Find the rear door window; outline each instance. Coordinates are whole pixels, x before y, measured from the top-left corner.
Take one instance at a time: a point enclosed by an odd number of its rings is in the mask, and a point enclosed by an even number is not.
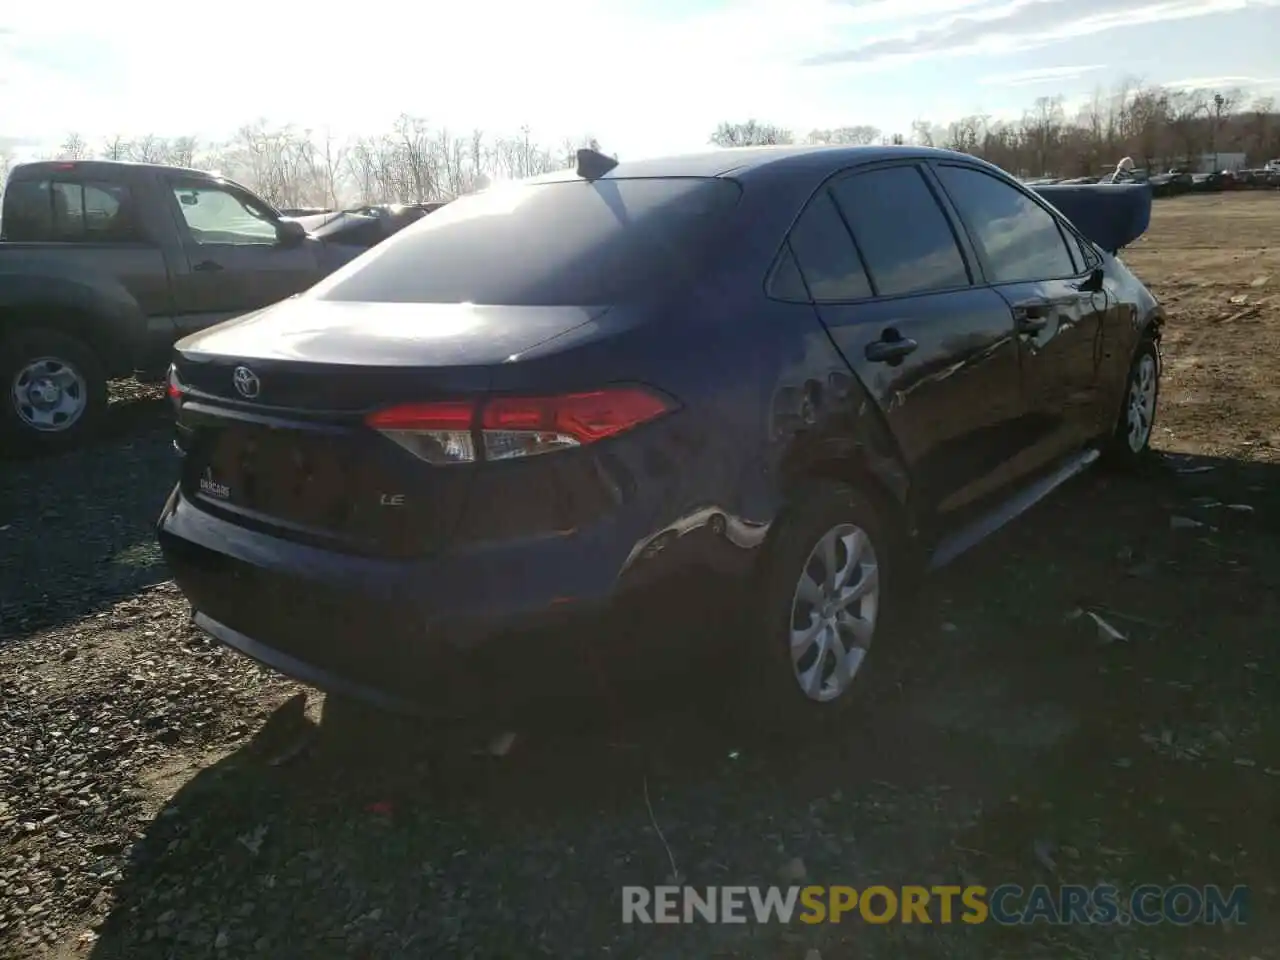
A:
[[[986,172],[960,166],[938,165],[937,174],[983,255],[993,283],[1026,282],[1070,277],[1077,273],[1077,268],[1055,218],[1027,195]]]
[[[817,302],[842,302],[870,298],[873,294],[870,283],[850,234],[828,191],[823,189],[810,202],[796,222],[790,234],[790,246],[813,300]]]
[[[896,296],[925,293],[967,286],[971,280],[951,225],[920,170],[914,166],[896,166],[859,173],[834,183],[832,192],[855,237],[878,296]]]
[[[810,302],[810,296],[797,264],[795,256],[789,244],[787,244],[780,255],[769,279],[768,286],[769,296],[781,300],[793,302]]]
[[[457,199],[394,235],[314,289],[316,295],[329,301],[467,303],[491,305],[608,305],[656,293],[681,278],[695,276],[715,248],[714,240],[741,195],[735,182],[717,178],[598,179],[503,186]]]
[[[93,243],[136,242],[144,239],[131,193],[126,186],[107,182],[57,179],[37,181],[20,181],[10,185],[5,195],[3,217],[3,238],[16,242],[89,242]]]

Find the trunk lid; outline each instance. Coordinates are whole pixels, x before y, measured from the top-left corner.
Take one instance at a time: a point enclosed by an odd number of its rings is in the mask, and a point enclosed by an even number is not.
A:
[[[214,357],[251,361],[289,361],[346,366],[407,367],[482,366],[496,364],[598,317],[607,307],[573,306],[490,306],[461,303],[366,302],[328,300],[301,295],[193,334],[177,342],[176,350],[191,361]]]
[[[185,453],[181,484],[187,499],[209,512],[280,537],[352,553],[394,557],[422,556],[441,547],[464,512],[476,464],[431,465],[364,424],[365,413],[405,403],[482,398],[488,391],[495,367],[518,358],[522,352],[579,327],[605,312],[601,307],[480,307],[472,305],[328,302],[300,297],[189,336],[176,345],[175,369],[184,396],[179,417],[179,444]]]

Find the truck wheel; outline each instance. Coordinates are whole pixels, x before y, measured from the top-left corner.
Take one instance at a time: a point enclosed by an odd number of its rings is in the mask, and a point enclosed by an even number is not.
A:
[[[0,436],[4,437],[6,447],[15,446],[29,450],[62,450],[77,445],[93,433],[106,410],[108,393],[104,371],[93,350],[81,340],[59,331],[41,328],[19,328],[8,333],[0,342]]]

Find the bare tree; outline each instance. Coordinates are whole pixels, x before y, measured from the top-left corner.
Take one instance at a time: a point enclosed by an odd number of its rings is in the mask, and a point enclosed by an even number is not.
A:
[[[790,130],[772,124],[762,123],[754,119],[750,119],[744,122],[722,122],[711,135],[710,142],[721,147],[737,147],[759,145],[789,144],[793,142],[793,136]]]
[[[198,151],[198,139],[193,136],[179,136],[169,143],[167,151],[167,162],[174,165],[190,168],[196,166]]]
[[[976,155],[981,151],[988,125],[987,118],[982,116],[969,116],[954,122],[949,125],[944,142],[946,148],[960,152]]]
[[[1246,135],[1247,153],[1266,160],[1272,159],[1280,150],[1275,149],[1275,133],[1276,128],[1275,101],[1270,96],[1256,99],[1252,105],[1247,120]]]
[[[106,160],[115,161],[122,161],[128,159],[130,146],[127,140],[122,136],[118,134],[109,138],[105,141],[101,151],[101,157]]]
[[[917,119],[912,122],[911,142],[918,145],[932,148],[936,146],[936,140],[946,136],[946,134],[929,121],[924,119]]]
[[[1211,108],[1208,96],[1202,89],[1173,91],[1168,95],[1169,111],[1168,123],[1176,140],[1176,146],[1185,163],[1190,163],[1195,155],[1199,153],[1205,139],[1203,127],[1199,122],[1202,118],[1209,116]]]
[[[202,143],[192,136],[109,137],[94,152],[79,134],[69,134],[52,156],[81,159],[93,156],[178,164],[224,174],[239,180],[280,206],[316,206],[440,200],[486,188],[494,181],[531,176],[572,164],[581,146],[601,147],[593,136],[565,137],[555,147],[541,144],[528,127],[497,136],[478,129],[461,136],[406,113],[386,132],[337,141],[331,134],[258,121],[246,124],[227,143]],[[1242,111],[1240,91],[1169,90],[1127,76],[1109,94],[1097,89],[1088,104],[1068,121],[1061,96],[1036,99],[1018,122],[997,121],[978,115],[961,118],[943,128],[923,117],[912,123],[909,137],[860,123],[810,131],[803,140],[811,144],[935,144],[983,158],[1017,175],[1066,175],[1107,173],[1121,156],[1131,156],[1148,168],[1176,165],[1201,155],[1201,148],[1244,154],[1258,164],[1280,156],[1280,119],[1273,98],[1260,99]],[[791,129],[751,119],[719,124],[709,141],[722,147],[795,143]]]
[[[829,129],[812,130],[805,139],[810,144],[834,145],[867,145],[875,143],[881,136],[880,130],[874,126],[866,125],[855,125]]]
[[[130,142],[129,147],[128,159],[143,163],[153,163],[160,164],[169,163],[170,153],[169,145],[166,139],[153,134],[148,134]]]
[[[63,160],[82,160],[89,159],[93,156],[93,152],[84,138],[79,133],[69,133],[58,149],[56,158]]]

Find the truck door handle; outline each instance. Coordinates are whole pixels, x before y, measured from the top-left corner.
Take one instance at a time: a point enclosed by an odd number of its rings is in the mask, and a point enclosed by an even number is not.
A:
[[[198,272],[213,272],[220,271],[224,269],[221,264],[211,260],[204,260],[194,265],[192,269]]]
[[[866,347],[864,352],[867,361],[895,364],[918,348],[918,342],[909,338],[903,338],[893,330],[886,330],[880,340],[869,343]]]

